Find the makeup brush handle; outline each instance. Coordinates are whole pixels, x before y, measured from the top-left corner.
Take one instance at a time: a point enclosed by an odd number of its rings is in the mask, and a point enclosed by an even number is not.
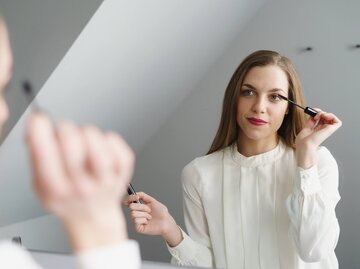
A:
[[[312,117],[315,117],[318,112],[314,109],[310,107],[306,107],[304,110],[304,112]]]

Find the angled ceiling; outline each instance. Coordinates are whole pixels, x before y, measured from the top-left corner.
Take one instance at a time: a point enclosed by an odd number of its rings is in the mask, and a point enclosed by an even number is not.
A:
[[[35,22],[26,32],[30,34],[22,42],[13,37],[13,44],[33,44],[28,48],[14,49],[15,63],[20,65],[20,58],[31,54],[32,61],[19,68],[19,75],[15,74],[13,89],[9,92],[17,92],[9,103],[16,107],[21,101],[23,105],[18,110],[18,118],[27,106],[25,101],[16,89],[23,77],[29,78],[41,90],[36,98],[38,103],[56,119],[70,118],[81,124],[94,123],[106,129],[111,129],[122,133],[136,152],[140,152],[146,142],[170,116],[228,47],[256,11],[262,6],[265,1],[225,1],[214,1],[202,0],[189,3],[182,1],[131,1],[105,0],[79,35],[67,32],[75,41],[68,50],[72,41],[67,40],[60,49],[55,48],[65,35],[62,27],[73,28],[72,22],[60,26],[52,21],[53,17],[57,18],[59,23],[69,19],[66,12],[77,14],[88,1],[76,6],[73,1],[66,1],[67,8],[60,9],[54,1],[53,6],[47,10],[49,18]],[[0,185],[0,209],[2,213],[0,221],[1,226],[24,220],[44,214],[31,190],[30,174],[23,139],[25,113],[18,121],[2,145],[0,157],[0,172],[3,176]],[[91,16],[90,10],[77,26],[77,34]],[[17,17],[15,13],[12,17],[7,15],[11,31],[17,24]],[[48,32],[32,36],[37,26]],[[33,2],[27,9],[39,12],[35,6],[42,4]],[[19,27],[28,24],[26,17],[30,15],[24,11],[24,22]],[[94,8],[100,3],[93,1]]]
[[[10,85],[10,90],[6,92],[6,97],[11,114],[1,137],[1,142],[6,137],[26,108],[28,104],[27,100],[23,96],[20,90],[20,84],[23,79],[30,79],[37,91],[40,89],[76,39],[83,28],[103,1],[104,0],[65,0],[61,1],[51,0],[46,1],[34,0],[23,1],[19,0],[0,0],[0,11],[4,16],[9,29],[14,58],[13,80]]]

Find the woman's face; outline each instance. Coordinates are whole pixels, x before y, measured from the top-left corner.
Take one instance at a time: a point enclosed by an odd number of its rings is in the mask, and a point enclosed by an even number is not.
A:
[[[245,77],[240,90],[237,109],[237,122],[240,128],[239,137],[242,141],[247,140],[269,143],[276,143],[277,139],[277,131],[280,127],[287,112],[288,103],[278,97],[279,94],[288,97],[288,88],[289,88],[287,76],[283,70],[277,66],[272,65],[261,67],[253,67]]]
[[[9,114],[8,108],[5,100],[3,96],[5,88],[9,82],[12,75],[12,56],[8,36],[6,27],[4,23],[0,17],[0,134],[4,124],[8,118]]]

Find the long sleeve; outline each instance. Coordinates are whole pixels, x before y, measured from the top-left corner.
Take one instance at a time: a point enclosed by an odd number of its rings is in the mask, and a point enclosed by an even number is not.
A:
[[[76,258],[80,269],[100,269],[104,268],[109,269],[117,269],[121,268],[132,269],[139,269],[141,266],[141,261],[138,243],[135,241],[129,240],[116,245],[107,246],[86,251],[82,252],[76,254]]]
[[[321,147],[318,151],[318,164],[308,169],[297,168],[293,190],[286,202],[286,206],[291,223],[289,229],[289,233],[292,238],[301,259],[306,262],[318,262],[329,255],[334,252],[338,239],[340,230],[335,211],[336,205],[340,199],[338,188],[338,169],[336,161],[331,154],[325,147]]]
[[[29,253],[22,248],[10,242],[1,242],[0,245],[0,268],[13,269],[41,269],[41,267],[35,263],[35,262]]]
[[[210,267],[214,267],[213,257],[211,247],[207,222],[201,200],[201,187],[199,174],[193,162],[192,162],[183,169],[181,178],[182,178],[184,205],[184,215],[186,227],[190,236],[183,232],[183,240],[177,247],[168,247],[169,250],[172,256],[172,263],[179,265]]]

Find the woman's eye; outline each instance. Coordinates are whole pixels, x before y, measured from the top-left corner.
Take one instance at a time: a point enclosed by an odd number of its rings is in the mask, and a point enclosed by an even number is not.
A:
[[[241,90],[241,95],[244,96],[250,96],[254,95],[254,91],[250,89],[245,89]]]
[[[276,95],[271,95],[271,100],[276,101],[282,100],[281,99],[281,97],[279,95],[275,94]]]

